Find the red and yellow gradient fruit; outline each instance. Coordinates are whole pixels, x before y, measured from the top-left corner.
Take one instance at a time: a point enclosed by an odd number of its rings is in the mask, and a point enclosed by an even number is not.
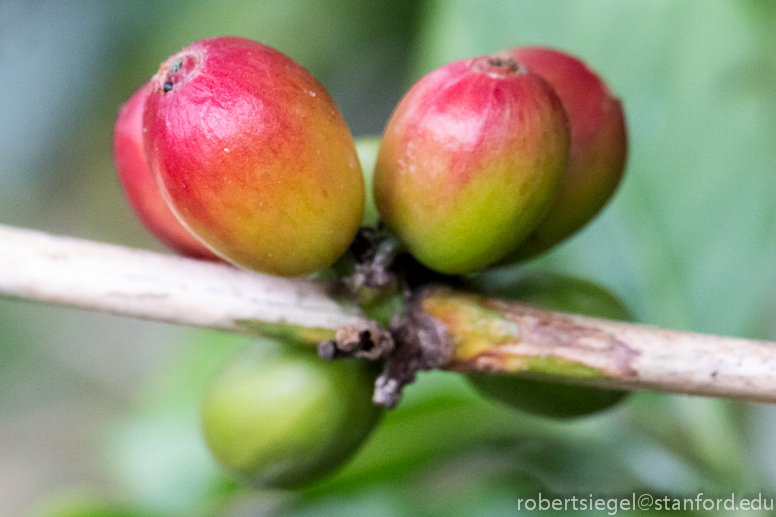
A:
[[[180,222],[163,199],[148,167],[143,141],[143,112],[148,88],[147,84],[136,91],[120,109],[114,128],[113,141],[114,160],[125,194],[137,217],[146,228],[163,243],[181,254],[191,257],[218,260],[217,256],[188,231]]]
[[[553,202],[565,170],[569,144],[568,124],[560,101],[546,81],[510,60],[488,56],[450,63],[426,75],[410,89],[397,107],[385,130],[375,170],[374,183],[375,201],[382,219],[416,259],[431,269],[448,274],[468,273],[495,263],[514,251],[535,228]]]
[[[220,256],[233,263],[260,272],[284,276],[297,276],[311,273],[331,264],[347,249],[357,230],[364,212],[364,183],[352,136],[328,92],[306,69],[285,55],[258,42],[236,37],[222,37],[198,41],[169,58],[151,80],[144,116],[145,142],[150,166],[173,210],[188,228]]]
[[[498,53],[501,58],[511,59],[547,80],[561,99],[570,124],[571,140],[567,169],[559,194],[550,210],[526,242],[516,253],[516,258],[527,258],[548,249],[580,229],[600,211],[612,195],[619,183],[624,171],[627,153],[627,134],[624,113],[620,102],[601,79],[581,60],[560,51],[538,47],[520,47]]]

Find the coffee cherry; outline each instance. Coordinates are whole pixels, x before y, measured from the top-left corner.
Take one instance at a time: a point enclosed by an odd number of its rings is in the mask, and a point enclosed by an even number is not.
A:
[[[633,320],[631,314],[620,300],[605,289],[593,283],[578,279],[544,273],[524,273],[519,276],[505,279],[502,275],[487,273],[472,281],[471,287],[494,296],[517,300],[550,310],[575,313],[595,317],[627,321]],[[568,385],[554,382],[525,379],[512,375],[473,373],[468,375],[469,380],[482,394],[532,414],[557,418],[579,417],[602,411],[620,402],[629,392],[592,387]]]
[[[219,462],[249,482],[257,485],[292,488],[312,482],[338,468],[350,458],[369,435],[382,411],[370,401],[377,373],[373,364],[353,359],[341,359],[331,362],[324,361],[303,345],[262,343],[235,357],[214,379],[205,396],[202,408],[202,421],[205,438],[213,454]]]
[[[567,168],[560,191],[551,208],[525,243],[514,253],[514,258],[528,258],[548,249],[580,229],[600,211],[615,191],[623,174],[627,155],[627,133],[622,105],[600,78],[581,60],[560,51],[536,47],[520,47],[498,53],[503,59],[511,59],[547,80],[561,99],[570,124],[571,142]]]
[[[412,87],[398,105],[385,130],[375,170],[374,195],[381,218],[415,258],[427,267],[446,274],[469,273],[499,261],[514,251],[534,229],[553,202],[565,170],[569,144],[568,124],[560,101],[546,81],[509,59],[484,56],[450,63],[428,74]]]
[[[113,141],[114,160],[120,180],[127,198],[137,217],[146,228],[163,243],[183,255],[198,258],[215,260],[219,258],[214,254],[182,225],[162,197],[148,167],[143,141],[143,112],[149,85],[144,85],[136,91],[120,109],[114,128]]]
[[[621,402],[628,392],[583,386],[574,386],[558,383],[516,378],[509,375],[474,373],[468,375],[469,380],[481,394],[531,414],[559,419],[581,417],[600,412]]]
[[[373,185],[374,169],[380,145],[380,138],[374,136],[370,137],[360,137],[355,140],[356,147],[360,162],[363,172],[366,190],[365,209],[362,226],[377,226],[379,218],[379,214],[375,205],[372,186]]]
[[[198,41],[169,58],[151,80],[144,118],[149,165],[176,215],[204,242],[220,256],[243,267],[270,274],[290,276],[309,274],[331,264],[348,248],[362,219],[364,208],[364,184],[353,139],[330,95],[307,70],[280,52],[254,41],[233,37],[222,37]]]

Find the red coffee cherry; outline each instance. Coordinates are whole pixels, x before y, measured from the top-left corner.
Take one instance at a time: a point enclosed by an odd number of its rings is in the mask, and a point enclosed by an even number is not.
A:
[[[113,141],[113,153],[115,165],[126,196],[136,215],[143,225],[164,244],[185,256],[215,260],[219,258],[187,230],[179,221],[161,195],[148,166],[143,140],[143,113],[148,88],[147,84],[137,90],[120,109],[114,128]]]
[[[544,216],[554,200],[564,173],[569,146],[568,124],[561,102],[546,81],[508,58],[483,56],[448,64],[426,75],[411,88],[399,104],[386,127],[375,170],[374,195],[381,218],[415,258],[429,268],[448,274],[464,274],[494,264],[516,250]]]
[[[528,258],[550,248],[580,229],[600,211],[613,194],[623,175],[627,153],[627,130],[622,105],[601,79],[582,61],[561,51],[538,47],[520,47],[498,53],[504,59],[512,59],[548,81],[562,101],[570,124],[571,140],[567,169],[558,195],[549,211],[528,239],[515,254],[514,258]]]
[[[202,240],[220,256],[243,267],[274,275],[295,276],[311,273],[331,264],[350,246],[364,212],[364,183],[352,137],[334,102],[322,85],[303,67],[276,50],[254,41],[231,36],[198,41],[168,59],[151,81],[144,117],[149,164],[177,216]]]

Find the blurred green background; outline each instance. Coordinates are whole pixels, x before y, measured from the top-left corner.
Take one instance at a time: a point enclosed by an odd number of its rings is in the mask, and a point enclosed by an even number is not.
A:
[[[585,0],[457,0],[380,2],[375,0],[192,0],[172,2],[99,2],[84,0],[0,0],[0,223],[163,251],[138,224],[123,197],[112,166],[110,143],[113,122],[120,104],[154,73],[164,58],[195,40],[216,35],[240,35],[272,45],[308,67],[332,93],[355,136],[379,134],[403,92],[423,74],[447,62],[525,44],[551,45],[583,57],[624,101],[632,144],[625,181],[604,213],[577,236],[528,267],[594,279],[623,298],[641,321],[670,328],[776,340],[776,2],[768,0]],[[301,493],[246,491],[222,474],[206,452],[198,430],[198,397],[210,374],[244,339],[118,317],[0,299],[0,515],[56,515],[54,507],[95,507],[94,515],[130,515],[212,515],[515,515],[519,497],[630,495],[633,491],[675,496],[776,493],[776,410],[768,406],[638,392],[613,412],[567,423],[529,417],[478,398],[455,374],[424,374],[353,462],[336,477]]]

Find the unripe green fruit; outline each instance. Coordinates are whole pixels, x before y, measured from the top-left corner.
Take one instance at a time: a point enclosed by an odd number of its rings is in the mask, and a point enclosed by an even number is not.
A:
[[[631,314],[620,300],[605,289],[588,281],[545,273],[527,273],[505,280],[502,275],[487,273],[472,280],[471,286],[492,296],[517,300],[549,310],[574,313],[595,317],[627,321],[633,320]],[[472,384],[484,395],[530,413],[557,418],[566,418],[584,416],[609,408],[621,401],[629,392],[520,378],[512,375],[474,373],[467,375]]]
[[[448,64],[426,75],[412,87],[398,105],[385,130],[375,170],[374,183],[375,201],[382,220],[419,262],[436,271],[447,274],[466,274],[494,264],[516,250],[547,212],[557,193],[566,165],[570,137],[565,113],[558,98],[546,81],[510,60],[482,56]]]
[[[561,99],[570,124],[571,139],[568,163],[560,191],[551,208],[522,246],[509,259],[526,259],[545,251],[582,228],[601,210],[613,194],[623,175],[627,156],[627,132],[622,105],[599,76],[581,60],[560,51],[538,47],[519,47],[498,53],[501,57],[511,59],[545,79]]]
[[[364,208],[364,184],[353,139],[330,94],[306,69],[283,54],[260,43],[241,38],[223,37],[198,41],[169,58],[151,80],[144,115],[145,144],[150,168],[169,204],[181,221],[201,240],[225,260],[259,272],[283,276],[297,276],[313,273],[331,264],[348,249],[361,222]]]
[[[628,392],[617,390],[609,390],[585,386],[574,386],[557,383],[518,378],[509,375],[474,373],[468,375],[469,380],[481,394],[532,414],[555,418],[570,418],[586,416],[605,410],[617,404],[626,396]]]
[[[202,422],[205,439],[216,459],[222,464],[253,484],[285,488],[298,487],[316,480],[344,464],[369,435],[382,412],[371,400],[375,379],[378,373],[373,364],[353,359],[341,359],[328,363],[302,345],[278,344],[274,346],[263,343],[236,356],[216,377],[205,395],[202,408]]]
[[[362,222],[362,226],[369,226],[374,227],[378,224],[379,216],[374,200],[373,191],[373,186],[374,170],[380,146],[380,137],[372,136],[370,137],[360,137],[355,140],[356,148],[363,173],[366,193],[364,216]]]

